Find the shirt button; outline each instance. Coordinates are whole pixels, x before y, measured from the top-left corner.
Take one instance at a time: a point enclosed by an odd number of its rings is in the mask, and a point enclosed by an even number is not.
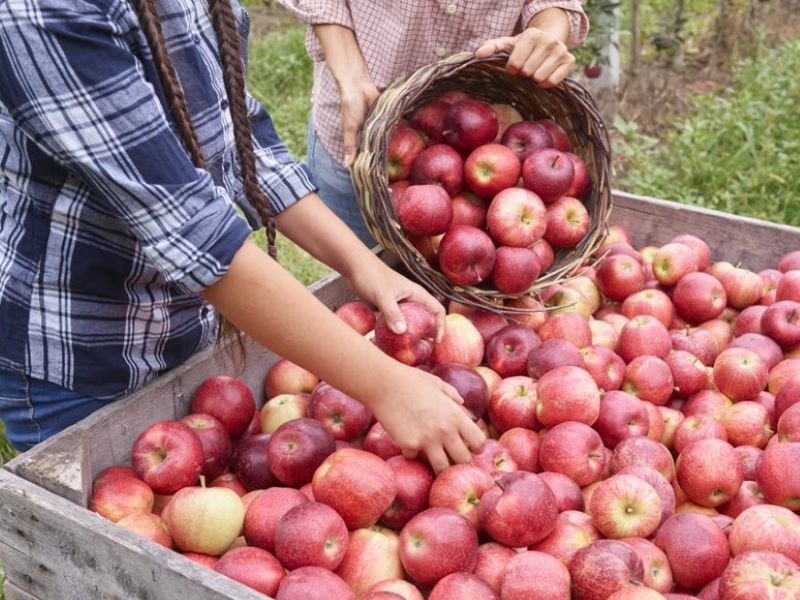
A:
[[[201,40],[199,33],[193,33],[192,38],[193,42],[197,44],[199,44]]]
[[[437,47],[435,51],[435,53],[438,57],[442,58],[447,54],[447,50],[443,47]]]
[[[226,99],[222,99],[220,102],[220,107],[222,110],[226,110],[228,108],[229,104],[227,100]]]
[[[201,317],[206,318],[209,312],[209,308],[207,306],[203,306],[201,309]]]
[[[454,15],[457,11],[458,9],[456,5],[451,3],[446,6],[446,12],[451,15]]]

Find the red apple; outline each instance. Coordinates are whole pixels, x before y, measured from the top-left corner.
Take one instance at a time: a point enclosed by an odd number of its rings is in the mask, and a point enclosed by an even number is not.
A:
[[[530,429],[536,429],[540,427],[536,418],[536,405],[537,399],[535,382],[532,378],[525,376],[513,376],[504,379],[496,386],[490,397],[488,408],[488,415],[492,424],[498,432],[502,433],[513,427],[522,427]]]
[[[436,317],[425,305],[412,301],[403,301],[399,306],[406,324],[406,331],[400,334],[394,333],[389,327],[382,315],[377,318],[375,329],[375,344],[386,353],[402,363],[413,366],[428,362],[432,354],[434,341],[437,329]]]
[[[661,406],[656,408],[658,408],[664,422],[664,429],[661,437],[658,441],[670,450],[673,446],[675,433],[680,424],[685,418],[679,409],[674,408],[667,406]]]
[[[437,144],[443,142],[442,129],[444,117],[450,107],[449,103],[436,99],[438,100],[429,101],[421,105],[414,110],[409,120],[409,125],[421,133],[426,143],[431,144]]]
[[[768,503],[786,507],[794,511],[800,510],[800,477],[794,467],[800,459],[800,442],[785,442],[768,445],[760,456],[756,468],[756,480]]]
[[[492,200],[487,211],[487,225],[489,232],[497,245],[517,247],[529,247],[543,236],[547,227],[546,210],[542,200],[534,193],[521,187],[509,187],[499,192]]]
[[[336,574],[325,568],[313,566],[306,566],[293,570],[282,579],[274,600],[294,600],[298,599],[309,600],[356,600],[355,594],[347,584]]]
[[[440,186],[451,196],[455,195],[461,190],[463,182],[463,160],[456,150],[447,144],[437,143],[423,150],[417,157],[413,163],[410,180],[414,184],[432,184]],[[400,199],[400,206],[406,200],[407,188]]]
[[[553,264],[555,259],[554,250],[551,244],[543,238],[538,239],[530,247],[538,257],[540,266],[540,273],[544,273],[548,271]]]
[[[727,432],[721,422],[709,415],[689,415],[684,418],[676,429],[673,444],[674,450],[679,453],[691,443],[698,440],[711,439],[715,439],[727,441]]]
[[[542,438],[539,458],[542,469],[562,473],[570,477],[579,485],[583,487],[603,478],[608,465],[609,457],[606,452],[599,434],[589,426],[583,423],[573,422],[568,421],[557,425],[548,431]]]
[[[517,184],[521,173],[521,161],[514,152],[505,145],[494,143],[487,143],[476,148],[470,153],[464,164],[464,179],[471,191],[482,198],[491,198],[501,191]]]
[[[505,327],[510,324],[508,319],[503,315],[480,309],[476,309],[475,311],[466,316],[469,318],[479,331],[484,341],[484,344],[487,344],[493,335]]]
[[[716,339],[710,331],[698,328],[685,328],[677,330],[671,329],[670,334],[673,349],[686,351],[697,357],[705,366],[712,366],[720,351]]]
[[[267,446],[267,456],[271,472],[279,482],[291,487],[298,487],[309,482],[318,466],[335,450],[335,441],[331,433],[320,421],[310,418],[301,418],[284,423],[274,431]]]
[[[602,294],[610,300],[622,302],[630,295],[641,290],[644,284],[644,272],[640,263],[632,257],[624,254],[617,254],[604,258],[597,268],[596,272],[597,284]]]
[[[135,439],[131,452],[131,464],[137,476],[147,484],[155,494],[167,495],[175,493],[182,488],[196,484],[205,463],[205,455],[200,440],[186,424],[176,421],[160,421],[149,426]]]
[[[800,517],[786,508],[763,503],[763,499],[756,496],[749,506],[736,516],[730,532],[729,538],[732,554],[736,556],[753,551],[765,551],[778,552],[795,561],[800,560]]]
[[[550,471],[544,471],[539,474],[540,480],[544,481],[553,493],[556,499],[557,511],[560,513],[567,511],[582,511],[584,508],[584,500],[581,488],[568,476],[562,473]]]
[[[631,437],[646,436],[650,427],[650,418],[643,402],[638,398],[625,392],[612,390],[605,393],[600,399],[599,416],[593,427],[598,431],[606,447],[613,448],[622,440]]]
[[[461,571],[469,571],[474,562],[478,546],[478,539],[476,531],[469,521],[455,510],[447,508],[435,507],[426,510],[413,517],[404,527],[400,534],[400,557],[407,575],[415,582],[423,586],[431,586],[447,575]]]
[[[433,236],[444,233],[450,227],[452,219],[452,204],[449,194],[439,185],[428,184],[410,185],[405,191],[397,207],[397,217],[404,232],[410,237]]]
[[[375,590],[377,585],[383,581],[396,581],[404,576],[403,568],[399,556],[399,536],[396,532],[378,526],[367,528],[357,529],[350,534],[346,553],[336,572],[353,590],[359,598],[363,597],[371,590]],[[403,598],[397,590],[398,597]]]
[[[553,202],[565,194],[570,188],[574,179],[574,167],[572,162],[566,154],[555,148],[544,148],[535,150],[526,157],[522,164],[522,177],[526,188],[534,192],[546,203]]]
[[[208,414],[216,418],[222,423],[232,439],[236,438],[241,435],[252,421],[256,408],[253,394],[244,382],[236,378],[224,375],[207,377],[194,392],[191,403],[191,412]]]
[[[394,471],[384,460],[368,452],[353,448],[346,448],[337,451],[326,458],[314,473],[312,484],[313,493],[317,501],[328,504],[340,514],[350,529],[372,526],[390,506],[397,492]]]
[[[373,418],[372,414],[364,405],[330,385],[324,382],[316,387],[309,400],[309,416],[321,422],[325,428],[329,431],[335,440],[341,440],[350,441],[366,433],[370,426]]]
[[[571,151],[571,143],[568,134],[562,126],[551,119],[537,119],[536,123],[545,128],[550,133],[553,140],[553,147],[563,152],[567,152]]]
[[[173,542],[166,522],[158,515],[151,513],[131,513],[117,521],[117,525],[124,528],[157,544],[169,549],[173,549]]]
[[[483,281],[489,276],[494,266],[495,258],[495,246],[488,234],[478,228],[466,225],[455,225],[449,229],[442,239],[438,250],[439,263],[442,273],[452,282],[461,285],[474,285]]]
[[[248,545],[274,552],[275,548],[275,531],[280,520],[287,512],[296,506],[307,503],[308,500],[304,494],[297,489],[275,486],[263,490],[254,498],[246,508],[243,526],[243,533]]]
[[[282,358],[277,361],[269,368],[265,385],[265,393],[268,400],[280,394],[299,393],[310,393],[316,386],[319,382],[319,378],[309,371],[285,358]]]
[[[583,199],[589,190],[592,184],[591,175],[586,164],[582,158],[571,152],[565,152],[573,164],[574,174],[572,185],[566,193],[567,196]]]
[[[501,139],[501,143],[511,149],[519,159],[520,161],[524,161],[531,153],[537,150],[553,147],[553,139],[548,130],[540,124],[532,121],[521,121],[512,124],[506,129]]]
[[[89,509],[114,523],[130,515],[150,513],[153,509],[155,499],[153,491],[148,484],[138,478],[133,473],[113,475],[107,469],[104,477],[102,472],[95,481],[90,500]]]
[[[615,446],[611,459],[611,472],[616,473],[629,466],[642,465],[652,468],[659,472],[670,482],[674,479],[675,469],[673,457],[669,450],[661,443],[645,437],[623,439]]]
[[[455,364],[470,367],[475,367],[481,363],[484,355],[484,344],[482,336],[470,319],[462,314],[452,313],[445,316],[445,331],[441,339],[433,344],[432,361],[434,365],[447,364]]]
[[[477,419],[483,417],[489,403],[489,391],[485,380],[475,369],[462,365],[449,363],[435,365],[431,373],[439,377],[454,387],[464,401],[464,408]]]
[[[763,281],[757,273],[741,267],[735,267],[726,271],[720,275],[720,280],[726,293],[729,306],[733,307],[737,309],[742,309],[755,304],[759,302],[763,294]]]
[[[237,474],[230,472],[226,472],[211,481],[207,487],[217,487],[229,489],[235,492],[242,499],[249,491]],[[172,496],[156,496],[156,505],[154,505],[154,510],[162,511]],[[271,473],[267,470],[268,477],[271,477]]]
[[[533,545],[529,549],[547,553],[557,558],[567,566],[571,559],[577,551],[600,539],[600,535],[592,523],[591,517],[583,512],[575,510],[568,510],[559,513],[553,532],[541,541]]]
[[[527,374],[528,357],[531,351],[540,344],[539,336],[529,328],[518,324],[510,324],[494,334],[486,345],[485,352],[486,364],[503,378]]]
[[[487,200],[480,198],[470,191],[462,191],[451,198],[452,208],[452,216],[451,225],[467,225],[483,229],[486,225],[486,218],[489,202]]]
[[[238,442],[234,448],[230,462],[230,470],[237,478],[241,487],[245,490],[265,489],[279,482],[271,471],[268,452],[269,442],[272,436],[270,432],[250,436]]]
[[[735,557],[720,578],[719,589],[719,598],[734,600],[749,600],[755,598],[793,599],[800,595],[800,568],[796,562],[779,553],[771,552],[754,551]]]
[[[728,501],[737,493],[743,482],[743,470],[738,456],[730,444],[722,440],[710,438],[693,441],[680,452],[676,461],[676,480],[689,499],[699,505],[709,507],[716,507]]]
[[[657,318],[649,315],[639,315],[629,320],[623,327],[619,335],[617,347],[617,353],[628,363],[638,357],[648,355],[663,359],[673,348],[672,339],[668,330]]]
[[[285,574],[284,568],[275,556],[268,552],[259,548],[241,547],[227,551],[215,564],[214,570],[263,594],[273,596],[277,591],[281,581]]]
[[[697,270],[704,271],[711,265],[711,250],[707,243],[696,235],[686,233],[675,236],[671,241],[682,243],[690,247],[695,253],[697,261]]]
[[[682,277],[675,286],[672,298],[678,316],[691,323],[697,324],[716,318],[721,314],[727,304],[727,296],[721,283],[716,277],[705,272],[692,272]]]
[[[498,439],[499,443],[505,447],[520,469],[534,473],[538,473],[540,469],[538,455],[541,441],[538,433],[529,429],[521,427],[513,427],[503,432]]]
[[[783,413],[790,407],[800,401],[800,371],[797,374],[789,376],[781,386],[774,398],[774,409],[776,418],[780,419]]]
[[[234,491],[224,488],[209,488],[188,486],[178,489],[162,512],[162,516],[168,527],[176,548],[181,551],[199,553],[218,556],[227,550],[242,531],[244,519],[244,510],[241,499]]]
[[[394,129],[387,145],[387,175],[390,182],[401,180],[407,180],[410,176],[413,163],[416,158],[425,148],[425,141],[419,132],[406,124],[398,123]]]
[[[744,348],[729,348],[720,353],[714,363],[713,372],[714,383],[717,389],[735,402],[745,400],[752,400],[767,386],[769,370],[763,359],[756,353]]]
[[[591,495],[589,510],[593,523],[599,532],[608,538],[617,539],[631,537],[647,537],[655,531],[660,523],[662,514],[661,501],[659,496],[651,485],[642,479],[633,475],[617,474],[600,482]]]
[[[499,596],[489,584],[474,574],[463,572],[458,572],[449,574],[438,581],[431,590],[427,600],[499,600]]]
[[[670,287],[676,285],[679,280],[687,274],[698,270],[697,257],[694,251],[688,246],[682,243],[676,242],[672,242],[664,245],[659,248],[654,256],[652,266],[655,277],[662,285]]]
[[[800,302],[792,300],[781,300],[771,304],[763,314],[761,324],[763,333],[774,340],[785,350],[797,347],[800,343]]]
[[[400,202],[403,194],[405,191],[411,184],[410,180],[404,180],[396,181],[389,184],[390,196],[390,202],[396,214]]]
[[[617,474],[631,475],[639,478],[651,485],[660,498],[661,504],[661,512],[659,525],[675,513],[676,507],[676,501],[675,492],[671,484],[661,473],[650,467],[642,465],[632,465],[617,471]]]
[[[766,310],[767,306],[762,304],[755,304],[746,307],[739,312],[734,321],[734,336],[737,337],[747,334],[753,333],[758,334],[762,334],[761,325],[761,321],[763,314]]]
[[[538,336],[544,341],[555,339],[563,339],[569,341],[578,348],[583,348],[591,344],[591,330],[588,321],[579,314],[568,312],[552,314],[542,325],[537,331]]]
[[[664,360],[671,372],[674,385],[673,391],[676,396],[683,397],[688,397],[707,388],[709,381],[708,372],[705,365],[697,357],[690,353],[682,350],[674,350],[667,355]]]
[[[221,422],[210,415],[199,413],[192,413],[179,420],[190,427],[200,441],[203,448],[204,458],[204,464],[201,473],[209,481],[222,474],[227,467],[232,453],[232,444],[227,430]]]
[[[506,448],[496,440],[490,438],[486,440],[483,447],[480,452],[473,453],[470,464],[481,469],[486,473],[496,478],[506,473],[519,470],[517,465]]]
[[[291,570],[305,566],[319,566],[333,571],[339,566],[345,554],[349,537],[348,530],[341,516],[330,506],[317,502],[303,502],[292,508],[284,514],[278,522],[274,535],[275,554],[285,568]]]
[[[447,468],[436,476],[430,488],[429,497],[430,506],[454,509],[465,517],[477,528],[479,523],[479,509],[480,499],[485,491],[494,484],[492,477],[482,469],[472,465],[456,464]]]
[[[568,366],[583,368],[585,363],[581,350],[568,340],[554,338],[543,342],[531,350],[528,356],[528,364],[527,371],[529,376],[537,379],[542,377],[551,370]]]
[[[342,304],[335,310],[335,314],[362,335],[365,335],[374,329],[376,320],[376,316],[375,312],[371,306],[363,301],[356,300]]]
[[[730,550],[726,535],[710,516],[689,512],[681,512],[670,517],[659,529],[654,539],[654,543],[665,552],[672,568],[674,583],[685,589],[699,589],[720,576],[729,562]]]
[[[675,317],[675,311],[671,300],[665,292],[657,289],[645,289],[634,293],[625,298],[621,307],[622,314],[630,319],[640,315],[650,315],[656,317],[665,327],[669,328]]]
[[[790,358],[788,354],[786,358],[777,364],[770,370],[768,382],[768,391],[776,396],[776,401],[784,386],[788,384],[800,371],[800,355],[795,358]]]
[[[565,195],[553,201],[548,205],[546,210],[547,226],[544,237],[554,248],[574,248],[585,238],[591,225],[590,215],[582,202],[576,198]]]
[[[720,421],[725,429],[729,443],[734,446],[741,446],[745,445],[762,448],[766,445],[773,432],[770,426],[770,419],[767,409],[759,403],[751,401],[742,401],[734,404],[724,413]]]
[[[482,495],[480,506],[480,523],[483,529],[493,540],[510,547],[528,546],[542,540],[553,530],[558,512],[556,498],[549,486],[536,475],[522,471],[518,471],[503,476]]]
[[[533,251],[527,248],[501,246],[496,249],[495,263],[491,275],[492,282],[498,291],[508,294],[518,294],[527,291],[537,279],[540,273],[539,259]]]
[[[621,389],[626,392],[643,400],[658,405],[665,405],[671,397],[674,387],[674,380],[669,366],[663,359],[650,355],[642,355],[634,358],[627,364]]]
[[[548,554],[537,551],[522,551],[509,560],[502,583],[500,598],[507,600],[525,600],[533,598],[540,600],[559,600],[570,597],[570,574],[566,566],[558,559]]]
[[[771,369],[779,362],[783,359],[783,352],[780,346],[772,339],[760,333],[746,333],[736,337],[728,344],[728,348],[743,348],[751,351],[758,355],[763,360],[766,365],[767,369]]]
[[[663,551],[650,541],[646,539],[633,537],[620,540],[634,549],[639,556],[643,563],[644,571],[643,584],[649,588],[660,593],[668,593],[673,587],[673,580],[671,568],[666,555]]]
[[[368,591],[362,600],[425,600],[416,586],[404,579],[395,578],[397,579],[388,579],[377,583],[372,587]],[[382,597],[375,594],[392,593],[400,598]]]
[[[621,357],[608,347],[593,345],[580,349],[584,362],[584,368],[592,376],[600,390],[607,392],[619,389],[624,378],[625,364]]]
[[[780,279],[776,288],[776,301],[781,301],[790,300],[800,302],[800,269],[786,271]]]
[[[560,423],[568,421],[578,422],[592,425],[597,420],[600,409],[600,392],[592,376],[583,368],[572,366],[562,366],[549,371],[542,376],[537,383],[537,398],[536,413],[537,419],[544,427],[551,428]]]
[[[598,540],[577,551],[570,561],[568,567],[572,580],[572,597],[576,600],[606,600],[615,592],[631,584],[640,584],[644,576],[643,563],[634,549],[624,543],[614,540]]]
[[[386,464],[394,471],[395,483],[397,492],[390,506],[379,519],[382,524],[392,529],[399,530],[414,516],[429,506],[429,495],[434,478],[434,473],[428,465],[418,460],[407,459],[401,456],[395,456],[386,460]]]
[[[762,452],[762,449],[749,446],[738,446],[734,448],[738,455],[743,468],[743,473],[745,481],[756,481],[756,466],[759,458]]]
[[[487,103],[477,100],[468,98],[452,104],[444,116],[442,127],[442,137],[445,142],[460,152],[467,153],[482,145],[492,142],[495,138],[499,129],[497,115],[492,107]]]
[[[368,431],[364,440],[363,449],[376,455],[385,460],[390,457],[401,454],[401,450],[392,440],[380,423],[376,421]]]

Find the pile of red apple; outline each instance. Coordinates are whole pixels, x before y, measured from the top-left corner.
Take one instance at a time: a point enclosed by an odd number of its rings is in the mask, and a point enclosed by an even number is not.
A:
[[[257,409],[252,393],[239,379],[212,376],[194,393],[190,414],[179,421],[155,423],[140,434],[132,449],[130,465],[107,468],[94,482],[91,510],[277,600],[531,600],[650,600],[797,600],[800,592],[800,250],[784,255],[775,268],[757,272],[713,258],[709,246],[689,233],[661,246],[635,249],[629,232],[615,226],[597,254],[601,257],[573,279],[553,286],[527,304],[550,306],[519,321],[456,304],[450,306],[443,340],[435,342],[435,319],[421,304],[402,303],[409,330],[394,335],[370,306],[355,300],[336,309],[340,317],[399,361],[434,372],[461,392],[465,408],[488,433],[487,443],[472,460],[435,474],[423,458],[408,460],[360,403],[283,358],[268,370],[263,408]]]
[[[526,119],[510,104],[490,104],[453,89],[421,105],[395,126],[387,148],[387,171],[396,217],[406,237],[434,269],[438,269],[448,281],[461,286],[484,286],[512,296],[527,291],[553,263],[555,251],[574,248],[586,237],[592,223],[583,199],[591,189],[591,177],[584,160],[572,151],[572,145],[565,129],[551,119]]]

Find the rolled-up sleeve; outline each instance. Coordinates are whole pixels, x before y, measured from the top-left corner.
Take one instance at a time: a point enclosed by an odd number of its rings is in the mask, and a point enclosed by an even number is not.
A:
[[[216,186],[208,172],[195,168],[170,126],[152,85],[144,78],[141,65],[129,48],[123,31],[93,4],[81,1],[54,5],[49,18],[35,22],[26,13],[23,1],[10,1],[0,11],[0,101],[21,129],[45,152],[84,182],[112,217],[119,219],[139,242],[146,257],[166,280],[192,293],[198,293],[223,276],[236,252],[251,232],[224,190]]]
[[[348,4],[343,0],[280,0],[281,4],[299,20],[304,23],[311,25],[324,24],[338,24],[353,29],[353,23]]]
[[[285,145],[280,139],[270,117],[263,107],[253,97],[248,95],[248,111],[250,116],[252,129],[258,180],[269,201],[273,214],[278,214],[305,196],[318,190],[307,167],[293,158]]]
[[[523,25],[529,23],[531,19],[544,10],[551,8],[560,8],[567,12],[570,25],[570,33],[567,43],[568,47],[573,48],[581,45],[585,40],[589,30],[589,21],[582,4],[581,0],[530,0],[524,5],[522,16]]]

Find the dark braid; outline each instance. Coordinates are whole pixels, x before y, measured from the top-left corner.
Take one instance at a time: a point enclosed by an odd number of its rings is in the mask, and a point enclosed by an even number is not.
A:
[[[244,188],[246,198],[258,212],[266,228],[269,254],[275,259],[277,253],[275,244],[276,232],[273,216],[268,200],[259,185],[256,174],[256,160],[252,142],[252,132],[246,104],[246,89],[244,68],[240,48],[240,41],[235,16],[228,0],[210,0],[210,11],[218,42],[223,72],[223,76],[231,112],[234,129],[234,135]]]
[[[148,41],[172,115],[178,127],[184,144],[191,157],[194,164],[199,168],[205,168],[206,164],[189,113],[183,91],[168,53],[158,17],[155,8],[155,0],[134,0],[141,27]]]

